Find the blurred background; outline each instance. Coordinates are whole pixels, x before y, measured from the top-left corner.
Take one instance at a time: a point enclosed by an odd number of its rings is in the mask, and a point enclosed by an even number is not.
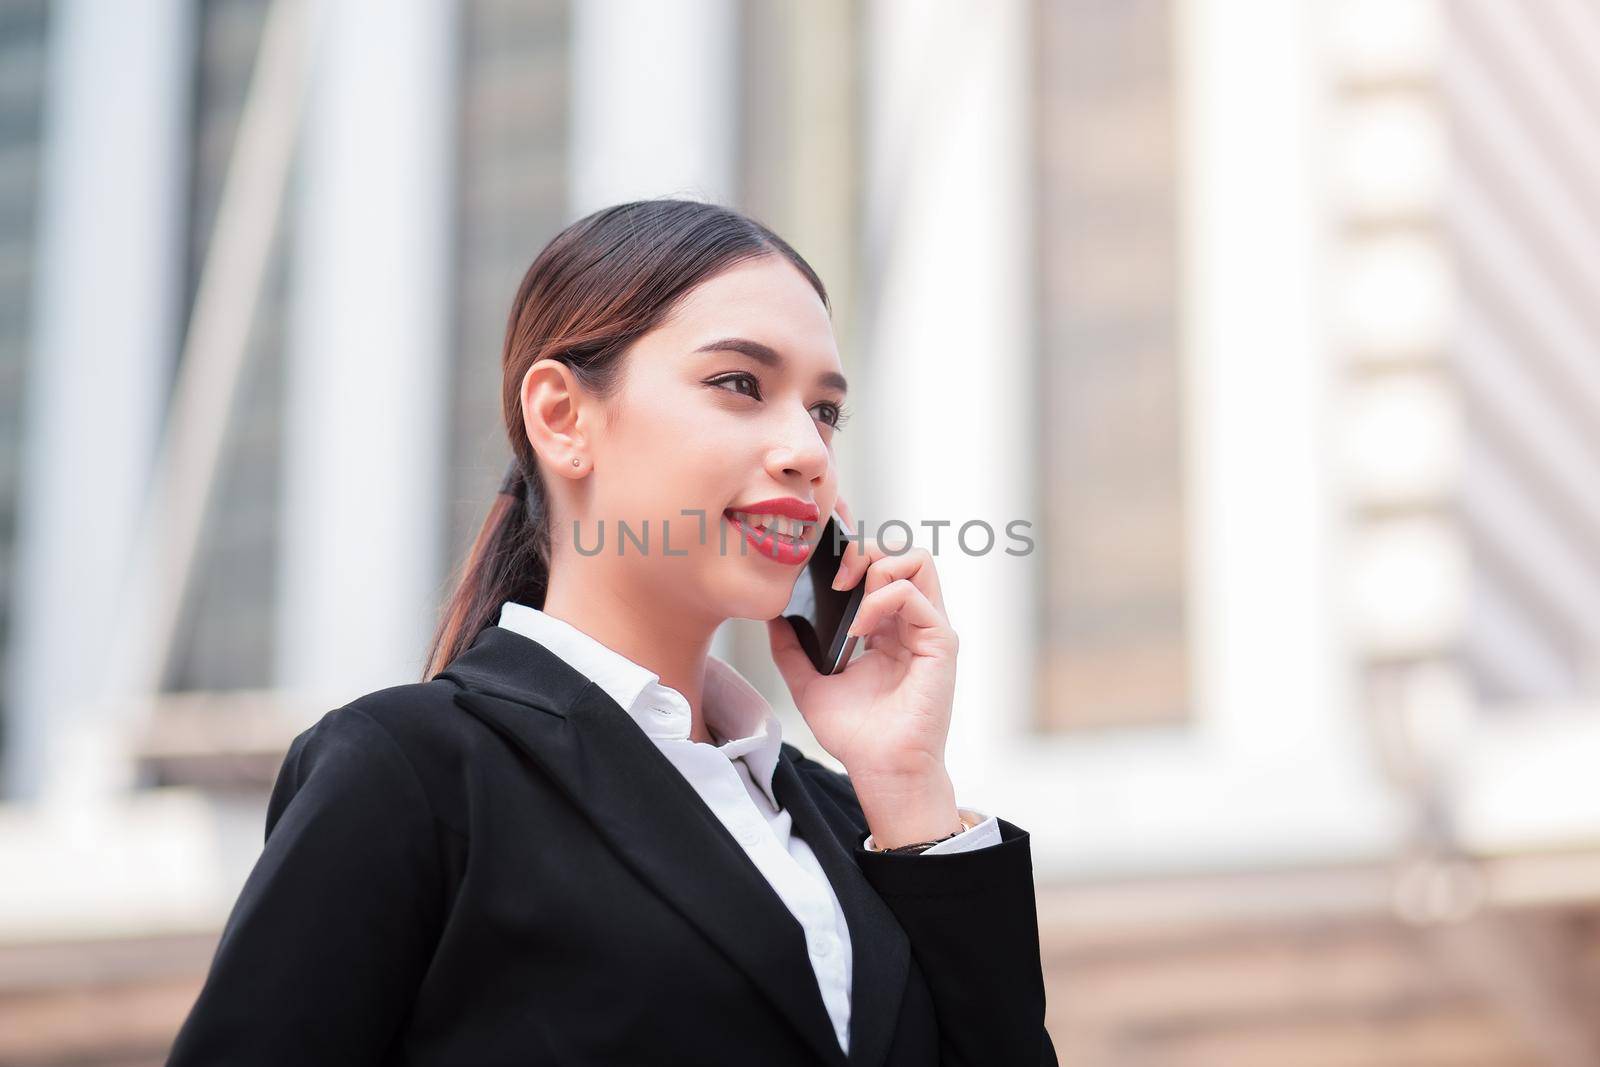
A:
[[[836,444],[847,496],[865,521],[948,522],[934,547],[963,657],[949,761],[960,799],[1031,831],[1052,1034],[1064,1065],[1581,1067],[1600,1057],[1600,200],[1600,10],[1587,0],[901,0],[582,0],[2,0],[0,36],[0,1065],[157,1065],[198,990],[226,914],[261,846],[266,796],[291,737],[357,694],[419,679],[437,612],[509,456],[497,403],[501,333],[519,275],[564,224],[617,200],[678,194],[738,206],[790,239],[830,286],[855,416]],[[760,624],[732,621],[717,649],[769,693],[795,743],[823,760],[770,665]],[[1011,556],[1006,523],[1029,521],[1034,551]]]

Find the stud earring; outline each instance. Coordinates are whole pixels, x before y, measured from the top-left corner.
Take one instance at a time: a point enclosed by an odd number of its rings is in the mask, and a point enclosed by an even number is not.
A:
[[[572,460],[572,465],[576,467],[581,465],[580,459],[575,456]]]

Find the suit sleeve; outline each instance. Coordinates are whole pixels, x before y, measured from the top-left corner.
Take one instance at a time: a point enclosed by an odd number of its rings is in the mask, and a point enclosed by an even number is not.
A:
[[[441,927],[445,889],[435,821],[421,784],[399,744],[379,722],[357,707],[346,707],[329,713],[292,742],[269,800],[265,846],[227,920],[204,985],[176,1039],[167,1067],[210,1065],[354,1065],[380,1063],[397,1035],[431,955]]]
[[[1044,1023],[1045,1000],[1029,834],[1009,821],[998,819],[999,843],[959,852],[896,855],[866,850],[864,833],[854,852],[867,879],[895,914],[930,985],[940,1024],[941,1064],[947,1067],[1057,1067],[1057,1056]]]
[[[958,813],[968,828],[958,835],[940,842],[923,851],[921,855],[929,855],[967,851],[991,846],[1000,843],[998,823],[995,817],[969,808],[958,807]],[[869,851],[882,851],[877,846],[873,835],[869,834],[862,846]]]

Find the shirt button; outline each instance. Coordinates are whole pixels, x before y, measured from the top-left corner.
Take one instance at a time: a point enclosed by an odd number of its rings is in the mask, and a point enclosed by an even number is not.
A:
[[[814,954],[820,958],[824,958],[828,956],[832,949],[832,938],[824,935],[816,937],[813,941],[812,950]]]
[[[738,828],[737,835],[740,842],[747,846],[753,846],[759,843],[762,837],[762,832],[760,827],[752,823],[741,823]]]

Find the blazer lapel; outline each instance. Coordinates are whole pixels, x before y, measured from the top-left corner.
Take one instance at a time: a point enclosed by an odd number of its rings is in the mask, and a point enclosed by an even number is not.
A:
[[[820,803],[809,793],[794,763],[790,745],[784,745],[774,776],[774,794],[791,817],[794,828],[809,845],[832,884],[849,925],[853,965],[848,1063],[854,1067],[878,1067],[887,1055],[908,976],[910,954],[908,937],[890,909],[867,881],[853,854],[865,836],[829,799]]]
[[[692,787],[614,700],[554,653],[526,637],[501,627],[490,627],[441,674],[464,688],[453,697],[457,704],[505,737],[569,798],[623,862],[695,926],[765,994],[824,1063],[846,1064],[810,965],[803,929],[743,850]]]

